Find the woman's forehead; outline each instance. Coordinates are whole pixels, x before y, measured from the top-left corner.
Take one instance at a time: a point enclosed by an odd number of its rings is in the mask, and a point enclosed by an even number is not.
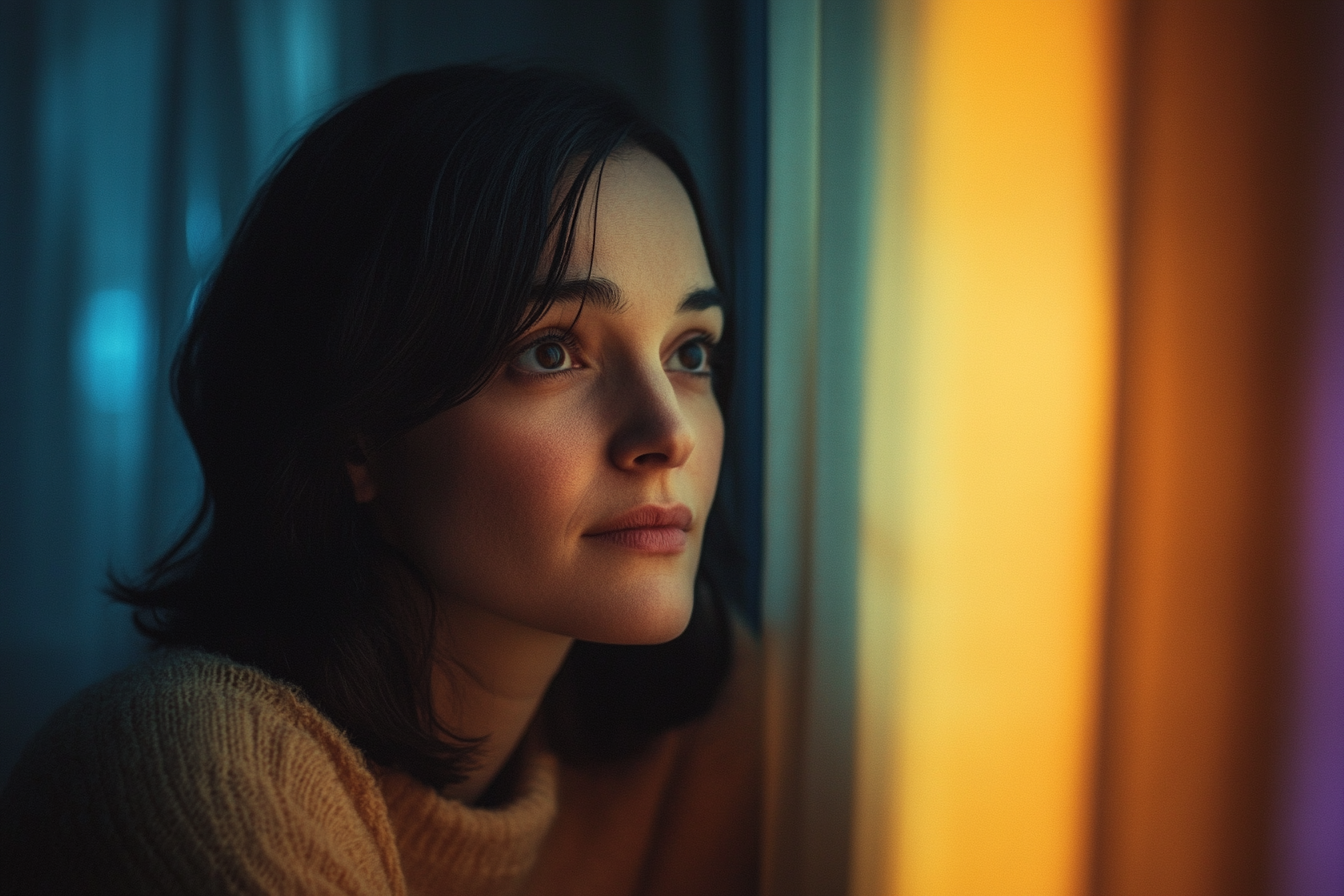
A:
[[[695,280],[684,285],[689,289],[714,286],[696,214],[685,188],[667,165],[649,152],[637,148],[607,159],[596,173],[580,207],[576,223],[574,246],[565,279],[607,278],[626,290],[632,287],[625,279],[646,275]]]

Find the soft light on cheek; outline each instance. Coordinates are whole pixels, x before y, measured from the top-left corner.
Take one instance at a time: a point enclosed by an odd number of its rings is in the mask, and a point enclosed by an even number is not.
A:
[[[524,523],[540,513],[546,516],[548,523],[568,522],[572,514],[563,512],[588,491],[604,458],[599,436],[591,422],[591,415],[569,403],[558,409],[549,408],[538,414],[516,413],[494,417],[488,426],[477,426],[464,448],[463,481],[470,486],[490,489],[498,501],[507,502],[497,507],[503,517]]]
[[[592,446],[585,444],[581,424],[558,415],[490,414],[477,412],[463,415],[451,439],[436,456],[425,457],[424,467],[452,467],[443,477],[426,468],[426,479],[439,479],[435,493],[426,495],[428,514],[436,517],[437,541],[460,562],[471,564],[490,558],[504,564],[551,554],[577,524],[574,513],[592,477]]]

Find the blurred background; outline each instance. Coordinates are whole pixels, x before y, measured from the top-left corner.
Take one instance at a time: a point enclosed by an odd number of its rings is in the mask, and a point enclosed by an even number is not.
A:
[[[766,892],[922,896],[1344,894],[1344,6],[1310,0],[508,0],[431,3],[426,0],[9,0],[0,6],[0,419],[12,445],[0,496],[0,772],[56,704],[140,653],[126,614],[98,594],[107,566],[134,571],[169,541],[198,498],[196,466],[166,399],[164,372],[195,292],[265,168],[320,110],[389,74],[450,61],[538,62],[593,72],[616,82],[681,141],[706,190],[718,237],[731,259],[741,357],[730,458],[748,556],[740,583],[748,614],[761,620],[767,663]]]

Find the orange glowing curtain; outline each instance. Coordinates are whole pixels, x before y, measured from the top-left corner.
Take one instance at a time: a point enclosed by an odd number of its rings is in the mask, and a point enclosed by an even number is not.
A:
[[[1294,637],[1300,637],[1298,561],[1309,337],[1321,164],[1322,101],[1334,16],[1330,4],[1273,0],[912,0],[882,6],[871,246],[864,328],[854,812],[849,892],[906,896],[1189,896],[1276,892],[1315,894],[1284,840],[1291,799],[1282,788],[1306,707],[1293,704]],[[818,601],[819,619],[838,607]]]
[[[1287,635],[1294,608],[1291,553],[1296,410],[1308,285],[1315,100],[1328,5],[1260,0],[1169,2],[1134,2],[1130,13],[1122,374],[1111,615],[1093,892],[1101,896],[1232,894],[1270,892],[1271,842],[1286,692]]]
[[[1109,480],[1115,334],[1115,25],[1110,1],[928,0],[913,9],[889,6],[884,39],[884,96],[867,349],[860,597],[859,780],[856,789],[855,892],[912,896],[1052,896],[1078,892],[1086,880]]]

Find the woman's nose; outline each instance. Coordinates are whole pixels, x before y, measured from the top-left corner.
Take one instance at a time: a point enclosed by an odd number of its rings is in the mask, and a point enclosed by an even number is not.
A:
[[[622,373],[614,387],[614,404],[620,416],[610,446],[611,461],[619,468],[633,471],[680,467],[685,463],[694,447],[694,435],[675,389],[661,365],[653,369],[630,370]]]

